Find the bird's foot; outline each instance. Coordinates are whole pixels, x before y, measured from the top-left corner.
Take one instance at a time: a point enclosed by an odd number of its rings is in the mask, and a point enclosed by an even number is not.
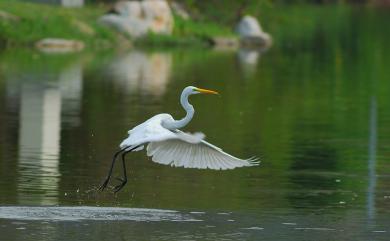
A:
[[[127,183],[127,180],[122,180],[124,179],[116,178],[122,182],[113,188],[115,194],[116,193],[120,191]]]
[[[109,182],[110,178],[108,176],[106,179],[98,189],[99,191],[103,191],[107,186]]]

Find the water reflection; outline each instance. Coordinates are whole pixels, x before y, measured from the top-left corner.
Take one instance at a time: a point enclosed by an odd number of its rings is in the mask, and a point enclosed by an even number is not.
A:
[[[64,69],[59,73],[58,80],[58,86],[61,93],[62,106],[61,109],[61,121],[65,126],[74,127],[81,125],[81,118],[80,120],[82,98],[83,86],[83,67],[82,62],[76,60],[76,61],[69,66]]]
[[[50,205],[58,204],[60,195],[61,169],[61,137],[62,129],[72,129],[79,128],[81,124],[83,89],[83,61],[77,57],[72,60],[61,68],[44,67],[49,56],[41,58],[34,57],[34,63],[37,67],[19,74],[6,72],[6,82],[7,98],[13,100],[8,103],[20,103],[9,107],[18,111],[18,135],[17,188],[17,197],[19,203]],[[113,83],[127,94],[132,94],[140,92],[146,95],[154,95],[159,96],[165,93],[170,75],[172,63],[171,53],[145,53],[141,51],[132,51],[126,54],[112,59],[103,71]]]
[[[249,78],[255,76],[258,64],[258,63],[261,53],[259,50],[253,49],[248,49],[242,48],[238,50],[237,55],[240,67],[243,73],[245,78]]]
[[[149,53],[138,51],[132,51],[116,58],[111,62],[106,70],[106,74],[114,76],[113,80],[125,91],[129,93],[134,93],[138,92],[160,96],[164,94],[166,90],[166,87],[170,78],[172,63],[172,57],[170,53],[157,52],[153,53]]]
[[[376,160],[377,138],[377,106],[375,97],[371,97],[369,123],[369,133],[368,164],[368,179],[367,202],[367,212],[368,220],[370,225],[374,225],[375,215],[376,211],[375,210],[375,192],[377,179],[376,174]]]
[[[25,78],[19,80],[15,79],[11,81],[20,82],[20,91],[19,96],[20,100],[19,117],[19,149],[18,171],[19,169],[18,192],[19,200],[48,205],[51,204],[57,204],[58,190],[58,183],[61,175],[59,171],[60,141],[61,125],[63,121],[67,124],[74,126],[79,124],[78,114],[80,110],[81,95],[82,89],[82,68],[81,63],[77,62],[57,73],[45,74],[27,74]],[[31,194],[32,189],[38,192],[32,199]]]
[[[314,33],[287,39],[289,46],[275,46],[261,61],[254,55],[247,62],[253,69],[247,78],[235,52],[218,52],[202,50],[177,50],[167,53],[134,51],[115,57],[113,53],[97,55],[89,63],[77,63],[75,56],[45,58],[24,56],[13,59],[14,54],[0,55],[0,99],[6,101],[0,103],[0,201],[8,205],[57,204],[61,206],[112,206],[179,210],[184,214],[191,210],[207,213],[198,218],[206,221],[188,225],[172,223],[82,221],[44,224],[44,220],[34,221],[0,220],[0,231],[17,240],[47,239],[90,240],[89,234],[112,240],[118,239],[118,232],[129,240],[135,236],[145,240],[170,240],[239,238],[231,236],[241,232],[243,240],[258,239],[260,231],[264,240],[279,240],[287,238],[298,240],[316,240],[320,232],[333,240],[387,240],[389,217],[389,151],[390,89],[387,47],[389,36],[375,26],[382,26],[385,21],[374,14],[365,15],[361,10],[353,19],[345,16],[330,28],[320,24]],[[253,154],[263,157],[261,167],[220,172],[169,167],[153,163],[142,153],[136,153],[128,159],[128,186],[118,195],[91,191],[104,178],[113,152],[129,128],[157,113],[168,112],[176,116],[184,115],[178,104],[178,93],[189,83],[221,91],[221,98],[192,98],[198,114],[185,131],[205,131],[211,143],[217,143],[227,151],[243,157]],[[370,88],[372,79],[376,79],[377,88]],[[364,24],[355,24],[357,19],[364,19]],[[322,36],[318,45],[317,32]],[[376,44],[376,52],[372,48],[372,41]],[[118,168],[114,174],[122,174]],[[12,224],[21,221],[28,224]]]
[[[61,99],[61,94],[58,88],[53,87],[43,88],[38,83],[38,86],[31,84],[22,84],[20,99],[21,97],[19,139],[19,157],[18,166],[19,171],[18,190],[19,200],[31,200],[30,190],[44,190],[44,194],[35,195],[34,200],[39,204],[57,204],[58,179],[60,174],[58,168],[59,162],[58,160],[60,148],[60,121]]]

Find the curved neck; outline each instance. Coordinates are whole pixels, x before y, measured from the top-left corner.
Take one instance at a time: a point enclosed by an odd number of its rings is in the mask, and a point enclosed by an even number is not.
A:
[[[188,93],[183,92],[180,99],[180,102],[182,106],[185,110],[186,112],[186,116],[183,118],[179,120],[175,120],[171,121],[165,123],[165,127],[172,130],[181,128],[185,126],[190,122],[193,117],[195,111],[194,110],[193,106],[189,103],[188,98],[190,94]]]

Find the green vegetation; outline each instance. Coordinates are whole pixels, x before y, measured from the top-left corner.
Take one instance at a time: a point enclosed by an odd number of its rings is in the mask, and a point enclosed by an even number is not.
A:
[[[232,29],[227,26],[219,25],[215,23],[210,21],[200,20],[185,20],[178,16],[174,16],[175,25],[172,35],[162,35],[150,34],[144,38],[135,41],[136,44],[142,46],[174,46],[178,47],[183,46],[204,47],[210,45],[210,39],[214,36],[236,37],[235,36]]]
[[[88,5],[83,8],[65,8],[51,5],[37,4],[15,0],[0,0],[0,10],[13,15],[19,19],[0,19],[0,46],[30,46],[41,39],[50,37],[55,38],[60,38],[77,39],[86,42],[88,47],[93,47],[110,44],[112,46],[116,42],[125,39],[123,36],[110,29],[99,25],[96,20],[106,12],[108,8],[103,5]],[[137,40],[135,43],[139,45],[157,46],[206,46],[212,36],[234,36],[231,28],[214,23],[210,21],[202,20],[184,20],[175,15],[175,28],[172,36],[150,34],[144,38]]]
[[[17,45],[28,46],[43,38],[53,37],[58,38],[63,38],[78,39],[85,42],[90,46],[101,44],[101,41],[113,41],[115,38],[115,34],[96,23],[96,19],[105,12],[104,8],[96,6],[90,6],[80,9],[71,9],[55,6],[16,1],[17,0],[0,0],[0,10],[9,13],[18,17],[18,20],[5,20],[0,18],[0,45],[13,46]]]
[[[134,42],[139,46],[157,47],[185,46],[200,47],[209,46],[211,38],[216,36],[223,37],[234,37],[234,27],[241,15],[250,14],[258,17],[263,28],[273,36],[274,43],[284,45],[295,41],[304,43],[319,27],[339,29],[352,8],[348,5],[341,4],[337,6],[331,5],[286,5],[283,1],[275,2],[269,0],[257,1],[226,1],[223,8],[219,7],[219,1],[202,1],[184,0],[183,3],[192,16],[191,20],[185,20],[178,16],[174,16],[175,25],[172,36],[151,34]],[[89,48],[101,48],[101,46],[115,46],[118,42],[130,39],[113,30],[99,25],[96,20],[109,9],[108,5],[95,4],[91,0],[85,8],[65,8],[57,6],[31,3],[18,0],[0,0],[0,11],[15,15],[19,19],[4,19],[0,14],[0,47],[9,46],[30,46],[42,38],[63,38],[83,40]],[[330,32],[336,32],[328,28]]]

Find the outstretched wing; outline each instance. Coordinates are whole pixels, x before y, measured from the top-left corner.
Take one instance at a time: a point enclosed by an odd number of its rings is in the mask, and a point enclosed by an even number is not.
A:
[[[189,168],[208,169],[220,170],[233,169],[239,167],[259,165],[257,158],[241,159],[233,156],[225,152],[221,149],[203,140],[204,135],[197,134],[193,135],[179,131],[177,133],[177,138],[154,142],[150,142],[147,147],[147,155],[152,156],[152,160],[157,163],[179,167]]]

